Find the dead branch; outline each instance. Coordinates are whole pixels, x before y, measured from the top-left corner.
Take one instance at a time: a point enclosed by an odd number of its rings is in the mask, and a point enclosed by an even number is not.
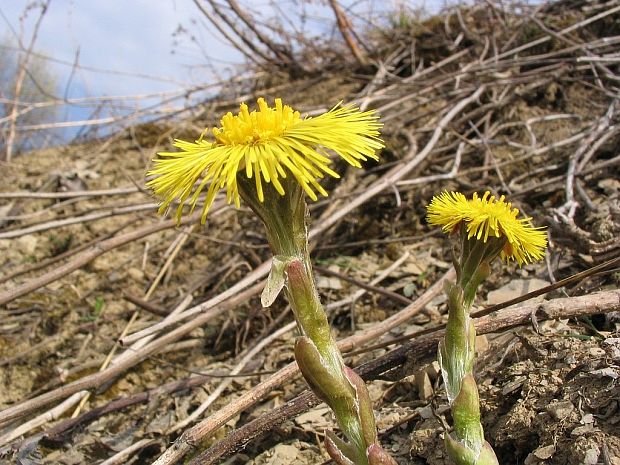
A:
[[[27,71],[27,67],[29,59],[34,47],[42,21],[52,0],[48,0],[40,4],[40,11],[27,49],[23,57],[20,58],[18,65],[18,73],[16,77],[14,93],[13,97],[15,101],[11,109],[8,134],[6,140],[6,144],[5,161],[10,162],[12,157],[13,147],[15,141],[17,120],[19,105],[18,105]],[[20,38],[20,46],[21,44],[21,36]]]
[[[106,211],[79,216],[75,216],[62,220],[55,220],[49,221],[19,229],[10,230],[5,232],[0,232],[0,239],[9,239],[18,237],[29,234],[36,233],[66,226],[98,220],[115,216],[131,214],[136,212],[149,211],[154,211],[157,207],[157,203],[147,203],[138,205],[132,205],[125,207],[119,207]]]
[[[138,221],[137,217],[124,224],[109,233],[103,235],[60,254],[40,261],[32,265],[20,267],[5,275],[0,277],[0,284],[12,279],[23,274],[26,274],[49,266],[76,254],[90,247],[114,236],[124,229]]]
[[[255,346],[248,349],[243,353],[241,358],[230,372],[230,376],[238,375],[251,360],[262,350],[270,344],[270,343],[293,330],[296,326],[296,322],[292,322],[261,339]],[[167,433],[172,433],[181,429],[192,423],[202,415],[206,410],[222,393],[232,382],[233,377],[228,377],[221,382],[209,395],[205,401],[183,420],[175,424],[168,429]]]
[[[44,437],[52,441],[61,441],[63,436],[78,426],[88,423],[101,416],[121,410],[140,403],[148,402],[149,400],[165,394],[170,394],[180,390],[191,389],[202,385],[212,377],[209,375],[197,375],[170,382],[149,390],[126,397],[113,400],[106,404],[100,407],[96,407],[74,418],[68,418],[63,420],[45,431],[30,437],[15,447],[23,447],[26,443],[35,442]],[[4,452],[0,449],[0,453]]]
[[[258,65],[259,63],[254,55],[257,55],[268,63],[268,58],[258,50],[253,50],[251,46],[249,51],[247,51],[244,46],[238,43],[236,39],[229,34],[222,26],[215,16],[206,8],[202,4],[199,0],[194,0],[194,3],[211,23],[222,35],[232,45],[248,59],[252,62]]]
[[[103,254],[123,245],[127,244],[144,237],[176,226],[176,220],[166,220],[154,224],[148,225],[128,233],[123,234],[119,236],[104,240],[85,251],[81,253],[71,261],[44,274],[39,277],[0,293],[0,305],[5,304],[17,298],[51,283],[76,270]],[[201,215],[195,214],[182,220],[180,224],[187,224],[191,222],[197,222]]]
[[[339,279],[350,283],[365,290],[383,295],[397,303],[408,305],[412,303],[411,300],[397,293],[375,285],[369,284],[341,273],[329,269],[321,266],[315,266],[314,269],[321,275],[337,277]]]
[[[352,26],[347,16],[336,0],[329,0],[329,3],[333,11],[337,21],[338,28],[344,39],[347,45],[360,65],[365,66],[369,63],[365,53],[360,48],[355,40]]]
[[[589,134],[584,140],[576,152],[571,155],[568,166],[565,191],[566,195],[566,202],[556,210],[561,215],[565,215],[570,222],[575,214],[578,204],[575,200],[574,193],[574,189],[575,177],[578,172],[578,167],[583,168],[597,148],[609,138],[615,136],[614,131],[609,131],[618,102],[618,100],[614,99],[603,116],[595,124]]]
[[[134,187],[127,187],[99,190],[81,191],[59,192],[30,192],[26,191],[22,192],[0,192],[0,199],[60,199],[83,198],[90,198],[100,196],[105,196],[126,195],[140,191],[137,187],[133,186]]]
[[[227,0],[227,2],[233,11],[237,16],[246,26],[249,30],[253,32],[257,39],[269,49],[277,59],[289,66],[293,65],[300,66],[296,62],[290,50],[286,49],[281,44],[276,44],[266,36],[256,27],[256,23],[249,17],[239,5],[236,0]]]
[[[475,319],[476,333],[481,334],[503,331],[516,326],[530,324],[534,314],[539,321],[615,312],[620,310],[620,290],[601,292],[587,296],[554,299],[543,303],[526,305],[517,308],[505,309],[493,315]],[[191,460],[189,465],[207,465],[218,463],[222,459],[245,446],[251,441],[285,421],[291,419],[321,403],[310,391],[306,390],[302,394],[228,434],[225,438]],[[372,380],[389,371],[398,370],[391,378],[397,380],[409,375],[418,366],[422,359],[435,351],[438,343],[443,337],[443,329],[434,333],[425,335],[359,367],[355,370],[364,380]]]
[[[244,302],[250,297],[257,294],[264,284],[260,282],[238,294],[234,297],[224,302],[213,311],[198,316],[193,320],[166,334],[143,347],[116,364],[112,365],[105,370],[82,378],[54,390],[7,408],[0,412],[0,426],[25,415],[55,401],[72,395],[77,392],[97,387],[123,373],[129,368],[141,362],[167,345],[179,339],[197,327],[205,323],[218,314],[227,311]]]

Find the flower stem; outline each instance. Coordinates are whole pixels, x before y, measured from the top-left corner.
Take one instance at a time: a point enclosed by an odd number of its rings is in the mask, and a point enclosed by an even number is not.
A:
[[[462,231],[462,253],[455,266],[457,270],[457,283],[448,283],[445,290],[448,298],[448,319],[445,336],[439,348],[439,359],[451,409],[454,423],[454,431],[445,435],[445,443],[448,454],[457,465],[498,465],[498,461],[491,447],[484,439],[484,434],[480,419],[480,407],[477,387],[473,374],[476,335],[474,326],[469,317],[470,310],[478,286],[490,275],[490,261],[496,258],[505,243],[505,239],[491,238],[485,242],[474,238],[469,238]]]
[[[275,259],[262,299],[264,305],[270,305],[283,287],[293,310],[301,335],[295,342],[295,357],[305,380],[316,395],[330,406],[347,441],[343,441],[329,431],[326,437],[326,450],[338,465],[396,465],[395,461],[379,446],[371,402],[364,382],[354,371],[345,366],[342,356],[331,333],[329,323],[314,282],[307,242],[307,230],[306,223],[307,211],[303,191],[297,182],[284,180],[283,185],[286,193],[281,195],[270,185],[263,187],[264,201],[259,202],[255,184],[243,176],[238,176],[239,194],[265,224],[268,240]]]

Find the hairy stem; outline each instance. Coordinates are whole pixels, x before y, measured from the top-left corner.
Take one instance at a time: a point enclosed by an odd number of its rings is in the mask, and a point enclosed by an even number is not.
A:
[[[239,194],[265,224],[268,240],[275,259],[262,299],[264,305],[270,305],[283,287],[292,308],[301,334],[295,344],[295,357],[306,382],[318,397],[330,406],[347,441],[343,441],[330,432],[326,437],[326,449],[335,462],[341,465],[394,465],[393,459],[379,446],[372,407],[366,386],[359,376],[345,365],[335,340],[332,335],[326,313],[321,303],[315,284],[308,250],[306,221],[307,209],[302,188],[293,180],[285,179],[283,184],[286,194],[280,195],[268,184],[264,189],[264,202],[259,202],[255,184],[252,180],[238,176]]]
[[[457,465],[498,465],[497,459],[490,445],[485,441],[483,429],[480,420],[480,407],[477,387],[473,374],[475,351],[475,329],[469,315],[477,288],[490,274],[490,261],[497,257],[505,243],[504,239],[494,238],[484,241],[468,237],[462,231],[462,249],[460,258],[455,265],[457,272],[457,284],[449,283],[444,287],[448,298],[449,313],[445,336],[439,347],[439,359],[451,409],[454,425],[454,432],[446,433],[445,440],[447,453]]]

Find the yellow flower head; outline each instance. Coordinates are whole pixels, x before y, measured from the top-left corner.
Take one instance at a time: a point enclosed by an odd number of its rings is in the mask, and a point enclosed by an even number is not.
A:
[[[262,97],[257,100],[258,109],[250,112],[247,105],[242,103],[238,115],[228,113],[221,118],[221,127],[212,129],[213,141],[203,140],[206,130],[196,142],[175,140],[174,144],[180,151],[158,153],[159,157],[154,160],[154,168],[146,174],[156,176],[146,184],[162,199],[160,213],[166,212],[176,198],[179,203],[175,216],[180,220],[184,205],[187,201],[193,210],[203,189],[209,184],[204,202],[202,219],[203,223],[219,189],[225,188],[228,203],[234,202],[238,208],[240,202],[237,181],[237,174],[255,179],[259,201],[264,202],[262,182],[269,183],[283,196],[285,192],[279,179],[292,175],[311,199],[317,200],[317,192],[326,197],[327,193],[317,181],[326,174],[338,178],[338,174],[328,167],[332,163],[326,150],[331,150],[355,167],[361,167],[360,160],[377,159],[376,151],[384,147],[378,133],[382,125],[374,111],[362,111],[352,106],[337,106],[325,113],[313,118],[301,118],[300,113],[275,98],[275,108],[270,108]]]
[[[506,245],[501,253],[502,258],[507,260],[512,259],[516,260],[519,265],[543,258],[547,242],[546,233],[540,228],[532,227],[531,218],[524,218],[518,219],[519,210],[506,203],[503,194],[498,200],[487,191],[480,199],[477,193],[473,193],[473,198],[468,200],[461,192],[446,192],[434,197],[427,207],[429,224],[442,227],[443,232],[453,233],[464,223],[469,239],[473,238],[486,242],[489,237],[506,237]]]

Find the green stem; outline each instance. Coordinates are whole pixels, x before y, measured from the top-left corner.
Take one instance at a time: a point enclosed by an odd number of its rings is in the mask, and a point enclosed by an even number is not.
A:
[[[264,202],[259,202],[255,185],[252,181],[242,176],[238,176],[239,193],[243,199],[261,219],[265,225],[270,246],[275,258],[266,290],[268,295],[263,294],[263,302],[271,303],[283,285],[302,336],[297,339],[295,346],[295,355],[302,374],[315,394],[327,403],[333,411],[344,435],[348,440],[348,444],[330,433],[326,438],[327,450],[335,461],[342,465],[396,465],[394,461],[378,444],[376,429],[372,407],[366,386],[359,376],[345,366],[341,354],[331,333],[328,320],[315,285],[308,248],[306,223],[307,211],[303,190],[294,180],[284,179],[282,183],[286,193],[282,197],[268,184],[264,189]]]
[[[321,356],[328,364],[330,368],[336,371],[342,371],[344,364],[339,350],[331,333],[327,316],[320,302],[320,298],[316,289],[312,275],[307,272],[308,262],[293,260],[286,269],[288,284],[286,288],[286,294],[293,310],[302,334],[311,340]]]
[[[457,465],[497,465],[498,461],[491,447],[484,439],[484,434],[480,419],[480,409],[477,386],[473,374],[475,351],[475,328],[469,317],[469,312],[478,287],[490,275],[490,262],[498,256],[506,241],[502,238],[489,238],[486,242],[472,238],[467,238],[466,232],[462,232],[462,252],[459,260],[455,265],[458,272],[456,284],[449,283],[445,288],[448,299],[448,320],[444,339],[440,345],[439,358],[451,408],[455,431],[446,434],[445,440],[447,453]]]

